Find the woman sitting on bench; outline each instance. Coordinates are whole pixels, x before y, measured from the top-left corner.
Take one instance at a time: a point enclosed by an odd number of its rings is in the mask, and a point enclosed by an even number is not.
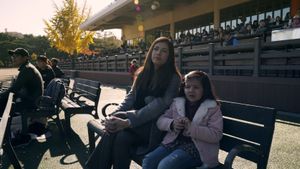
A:
[[[223,120],[221,111],[215,96],[209,79],[206,73],[199,71],[192,71],[185,76],[184,87],[184,93],[181,97],[175,98],[171,106],[157,121],[157,125],[160,130],[169,132],[164,138],[161,145],[153,151],[145,156],[142,165],[144,169],[186,169],[199,166],[214,167],[218,165],[219,142],[222,138],[223,124]]]
[[[153,146],[156,146],[161,141],[157,141],[155,145],[148,145],[153,143],[150,137],[153,123],[155,124],[158,117],[169,107],[172,102],[173,98],[177,96],[179,91],[179,87],[181,82],[181,76],[176,67],[175,64],[174,48],[172,42],[167,37],[160,37],[153,42],[148,52],[143,66],[137,71],[139,72],[130,91],[123,102],[111,116],[102,122],[105,127],[104,129],[107,134],[103,135],[98,145],[87,161],[86,167],[90,169],[111,169],[112,164],[115,169],[129,169],[132,156],[131,151],[133,148],[141,145],[145,145],[146,149],[140,152],[141,154],[149,152]],[[158,137],[152,136],[156,139],[161,139]]]

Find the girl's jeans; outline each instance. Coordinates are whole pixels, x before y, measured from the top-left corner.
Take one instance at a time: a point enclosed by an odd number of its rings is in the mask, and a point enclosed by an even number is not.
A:
[[[142,167],[144,169],[186,169],[198,166],[201,166],[202,163],[200,159],[196,159],[183,150],[181,149],[170,150],[162,146],[160,146],[153,151],[147,154],[143,160]]]

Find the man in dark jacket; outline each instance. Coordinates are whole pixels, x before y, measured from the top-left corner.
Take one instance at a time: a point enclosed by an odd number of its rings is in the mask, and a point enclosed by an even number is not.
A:
[[[15,50],[11,50],[8,52],[12,57],[14,64],[19,67],[19,73],[16,80],[14,81],[12,85],[7,91],[3,93],[3,95],[7,95],[10,91],[11,92],[15,93],[15,99],[14,97],[15,103],[14,112],[25,113],[31,110],[37,109],[36,108],[36,104],[35,104],[37,100],[43,93],[43,83],[41,75],[34,65],[32,65],[29,61],[29,54],[27,50],[22,48],[16,48]],[[22,138],[18,139],[16,143],[16,145],[24,144],[30,141],[30,136],[28,139],[28,135],[23,135]],[[12,140],[13,145],[14,144],[14,140]]]
[[[15,93],[16,101],[16,103],[22,102],[22,107],[18,107],[16,104],[16,110],[19,110],[36,108],[35,104],[37,99],[43,94],[43,83],[41,75],[34,65],[32,65],[29,61],[29,55],[28,51],[22,48],[18,48],[14,50],[10,50],[8,53],[12,56],[14,64],[19,67],[19,73],[17,77],[17,78],[13,84],[8,90],[7,92],[11,92]]]
[[[64,73],[63,72],[58,66],[58,64],[59,60],[56,58],[52,58],[51,60],[52,66],[53,72],[54,70],[55,76],[56,78],[60,78],[64,77]]]

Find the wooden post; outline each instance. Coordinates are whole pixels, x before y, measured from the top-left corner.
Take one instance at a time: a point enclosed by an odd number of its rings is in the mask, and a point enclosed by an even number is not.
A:
[[[126,53],[125,56],[126,59],[125,64],[126,62],[125,68],[126,72],[130,71],[128,70],[129,64],[128,57],[128,53]]]
[[[100,62],[101,58],[98,58],[98,71],[100,71],[101,67],[101,60]]]
[[[261,49],[261,41],[260,37],[256,37],[255,39],[254,37],[254,66],[253,75],[254,77],[258,77],[260,72],[260,63],[261,63],[260,59]]]
[[[214,63],[215,49],[215,44],[213,43],[209,43],[209,56],[208,60],[209,66],[209,74],[212,75],[214,74]]]
[[[117,55],[115,55],[115,71],[116,73],[118,69],[117,68],[117,58],[118,60]]]
[[[142,57],[143,51],[140,51],[139,54],[139,66],[143,65],[142,64]]]
[[[106,72],[108,72],[108,56],[106,56]]]
[[[179,47],[178,50],[178,57],[179,61],[178,59],[179,64],[178,67],[180,72],[183,73],[182,66],[182,59],[183,55],[182,57],[183,53],[182,55],[183,48],[181,47]]]

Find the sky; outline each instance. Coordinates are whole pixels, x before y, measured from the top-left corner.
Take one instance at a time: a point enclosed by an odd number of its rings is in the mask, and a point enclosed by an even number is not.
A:
[[[61,7],[63,0],[0,0],[0,32],[5,32],[6,28],[8,32],[19,32],[25,34],[41,35],[45,35],[44,29],[45,27],[43,20],[48,20],[53,17],[55,13],[55,9],[54,4],[56,4]],[[75,0],[80,8],[84,7],[83,6],[85,1],[86,1],[88,8],[91,8],[91,16],[97,13],[102,9],[106,7],[114,1],[114,0]],[[113,30],[113,33],[120,39],[120,31]]]

